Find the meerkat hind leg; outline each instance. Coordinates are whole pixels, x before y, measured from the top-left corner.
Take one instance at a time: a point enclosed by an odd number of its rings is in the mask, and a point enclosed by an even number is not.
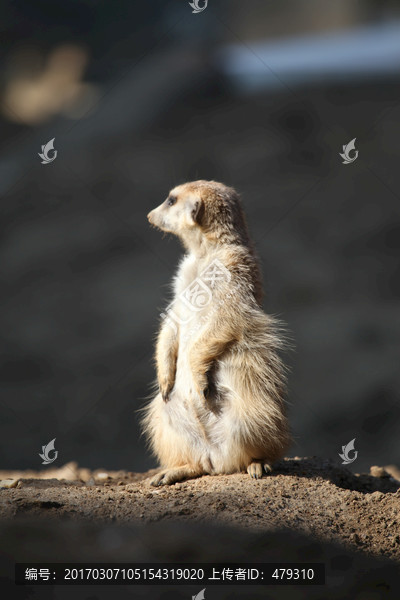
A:
[[[247,471],[251,478],[257,479],[262,478],[263,474],[263,466],[261,462],[262,461],[252,461],[249,466],[248,464]]]
[[[264,463],[263,466],[264,470],[267,475],[271,473],[272,472],[272,468],[271,464],[267,463]]]
[[[151,479],[150,484],[154,486],[169,485],[188,479],[198,477],[204,474],[201,470],[193,468],[188,465],[184,465],[176,468],[166,469],[161,471]]]

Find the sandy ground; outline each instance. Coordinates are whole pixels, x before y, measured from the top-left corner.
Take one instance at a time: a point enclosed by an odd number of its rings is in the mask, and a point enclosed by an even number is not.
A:
[[[89,471],[71,463],[57,470],[49,470],[45,475],[50,479],[37,479],[34,472],[18,473],[0,472],[3,487],[0,493],[0,518],[5,519],[16,519],[22,516],[49,519],[67,518],[106,523],[145,523],[167,521],[213,522],[258,532],[272,530],[284,527],[322,540],[340,542],[350,548],[359,549],[376,556],[384,556],[400,562],[400,481],[391,475],[400,476],[395,467],[371,467],[370,474],[352,474],[348,469],[326,460],[294,457],[278,462],[274,474],[254,481],[246,473],[226,476],[207,476],[166,487],[151,488],[148,478],[154,471],[143,474],[124,472]]]
[[[63,600],[71,597],[71,588],[63,586],[16,586],[14,580],[14,563],[91,562],[221,563],[322,562],[326,570],[326,586],[207,586],[206,599],[287,600],[340,600],[347,598],[362,600],[398,599],[400,595],[400,472],[395,466],[371,467],[369,474],[354,474],[348,469],[329,460],[293,457],[277,463],[274,474],[255,481],[246,474],[206,477],[156,489],[148,484],[153,471],[143,473],[91,471],[72,463],[42,472],[0,472],[0,588],[5,597],[24,600],[28,597]],[[114,596],[120,598],[178,600],[195,596],[201,589],[196,585],[137,586],[112,586]],[[109,600],[111,587],[94,586],[74,586],[72,593],[77,600]]]

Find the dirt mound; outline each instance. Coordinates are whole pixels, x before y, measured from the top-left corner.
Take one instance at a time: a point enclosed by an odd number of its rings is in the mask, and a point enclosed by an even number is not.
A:
[[[361,550],[376,556],[383,556],[400,561],[400,482],[381,467],[372,467],[369,474],[356,474],[327,460],[295,457],[278,462],[274,474],[254,481],[246,473],[226,476],[208,476],[176,484],[170,487],[152,488],[147,479],[154,471],[142,474],[125,472],[91,471],[79,468],[73,463],[47,473],[48,479],[37,479],[38,473],[14,473],[0,472],[0,478],[9,477],[0,493],[0,519],[13,519],[21,516],[48,519],[71,518],[103,523],[144,523],[170,521],[211,522],[258,532],[285,528],[323,541],[340,542],[349,548]]]

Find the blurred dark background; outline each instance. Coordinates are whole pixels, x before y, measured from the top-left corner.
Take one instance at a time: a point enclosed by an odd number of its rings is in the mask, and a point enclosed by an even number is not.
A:
[[[215,179],[239,189],[261,260],[265,285],[264,308],[286,322],[297,349],[285,358],[291,368],[289,380],[290,418],[295,439],[290,455],[320,455],[338,460],[341,447],[354,438],[359,458],[349,467],[357,472],[375,464],[400,463],[400,310],[400,170],[400,6],[393,0],[282,0],[278,3],[261,0],[209,0],[206,10],[194,15],[187,1],[70,0],[66,2],[4,0],[0,7],[2,50],[0,60],[0,183],[2,239],[0,255],[1,303],[1,467],[41,469],[40,448],[56,437],[57,467],[71,460],[91,468],[143,470],[155,465],[139,432],[137,409],[144,405],[155,375],[152,355],[159,314],[168,302],[168,286],[182,251],[177,241],[150,230],[145,216],[176,184],[198,178]],[[58,156],[51,164],[42,164],[37,152],[53,137]],[[345,166],[338,153],[355,137],[359,157]]]

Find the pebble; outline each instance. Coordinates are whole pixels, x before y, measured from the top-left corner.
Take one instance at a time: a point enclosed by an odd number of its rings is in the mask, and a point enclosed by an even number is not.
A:
[[[5,480],[0,480],[0,488],[12,488],[16,487],[19,481],[19,479],[3,479]]]
[[[379,501],[383,500],[384,496],[384,495],[382,492],[376,491],[371,494],[368,495],[366,499],[368,500],[366,501]]]
[[[389,477],[389,475],[385,470],[384,468],[377,466],[371,466],[370,469],[370,475],[380,478]]]

